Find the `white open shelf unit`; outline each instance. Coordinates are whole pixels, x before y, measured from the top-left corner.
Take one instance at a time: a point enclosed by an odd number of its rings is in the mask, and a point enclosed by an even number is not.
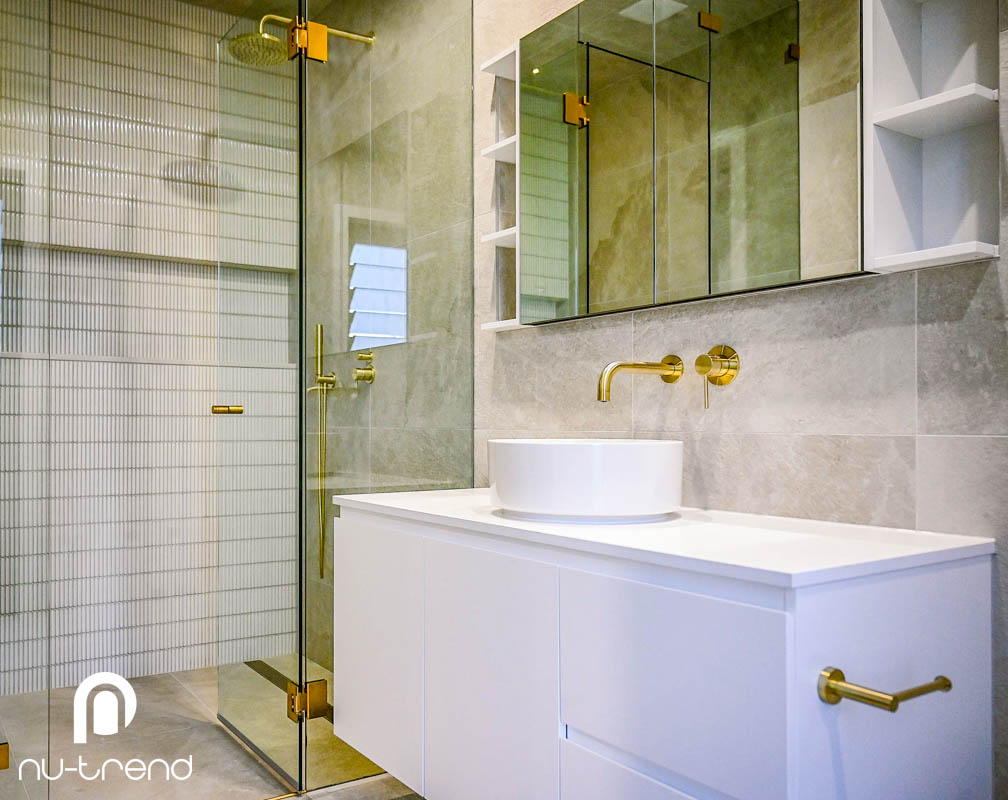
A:
[[[512,135],[489,146],[481,151],[482,155],[497,161],[516,164],[518,146],[517,135]]]
[[[498,269],[498,292],[514,295],[514,317],[481,324],[481,329],[494,332],[522,327],[520,322],[519,259],[518,241],[519,199],[519,135],[518,128],[520,95],[518,78],[519,70],[519,42],[482,64],[479,71],[495,76],[496,81],[505,81],[513,83],[514,101],[514,130],[506,130],[502,122],[499,108],[495,115],[496,142],[481,150],[481,155],[495,161],[514,165],[514,195],[515,200],[514,225],[496,230],[481,237],[482,243],[492,243],[498,252],[502,249],[514,251],[514,264],[513,285],[508,271],[508,281],[500,281],[500,273]],[[500,225],[502,214],[498,207],[497,220]]]
[[[499,247],[504,248],[517,249],[517,226],[512,226],[483,236],[481,241],[485,243],[492,243]]]
[[[865,270],[891,272],[995,258],[999,256],[999,231],[998,34],[998,0],[866,0],[864,5],[865,199],[864,230]]]

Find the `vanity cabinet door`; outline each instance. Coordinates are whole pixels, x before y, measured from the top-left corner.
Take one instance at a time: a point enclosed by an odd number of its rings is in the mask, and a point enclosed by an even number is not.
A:
[[[425,583],[426,655],[425,797],[429,800],[554,800],[558,797],[559,747],[557,592],[557,568],[553,565],[430,539],[425,543],[426,577]]]
[[[705,787],[740,800],[782,800],[788,797],[788,616],[780,611],[649,584],[568,569],[560,569],[560,607],[562,720],[572,739],[596,741],[657,767],[664,782],[699,794],[695,787]]]
[[[912,798],[918,800],[988,800],[991,796],[991,559],[984,557],[800,589],[796,598],[796,707],[799,799],[804,800],[873,800],[877,798]],[[891,693],[928,683],[941,673],[952,681],[952,688],[902,702],[895,713],[843,698],[836,706],[821,702],[817,690],[818,673],[825,667],[840,668],[848,682]]]
[[[333,719],[334,733],[418,793],[422,794],[423,648],[423,540],[418,536],[397,531],[395,523],[344,508],[342,517],[334,520],[334,630]]]

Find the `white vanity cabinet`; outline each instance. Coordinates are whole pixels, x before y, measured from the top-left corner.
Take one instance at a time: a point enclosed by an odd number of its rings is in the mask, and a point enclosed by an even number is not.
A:
[[[991,798],[991,540],[714,512],[686,512],[676,521],[634,526],[578,526],[514,521],[495,515],[481,489],[337,498],[343,512],[335,527],[336,569],[334,725],[337,734],[429,800],[815,800]],[[818,697],[819,673],[826,667],[841,668],[848,682],[895,693],[948,675],[953,687],[904,701],[895,713],[847,699],[828,705]]]
[[[457,800],[555,797],[558,780],[558,656],[556,568],[550,564],[435,539],[425,539],[425,766],[424,797]]]
[[[423,615],[424,579],[423,538],[399,530],[380,518],[356,516],[348,526],[337,519],[334,541],[334,608],[333,719],[336,735],[353,744],[360,751],[379,761],[383,767],[413,789],[422,786],[424,686]]]

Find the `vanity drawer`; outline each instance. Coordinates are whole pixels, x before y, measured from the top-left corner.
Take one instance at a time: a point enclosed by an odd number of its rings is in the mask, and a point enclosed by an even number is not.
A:
[[[991,559],[986,556],[798,590],[795,603],[796,635],[795,659],[797,691],[795,700],[798,794],[799,800],[855,800],[892,797],[919,800],[990,800],[992,783]],[[934,692],[902,702],[894,713],[845,698],[833,706],[819,700],[818,676],[825,667],[840,668],[849,682],[890,693],[925,684],[942,674],[951,680],[952,690]]]
[[[648,777],[569,741],[562,739],[560,752],[561,762],[561,800],[676,800],[695,800],[691,797]]]
[[[684,777],[689,785],[699,783],[742,800],[756,799],[779,800],[788,796],[786,665],[789,621],[783,612],[633,581],[568,569],[560,569],[561,722],[569,728]]]

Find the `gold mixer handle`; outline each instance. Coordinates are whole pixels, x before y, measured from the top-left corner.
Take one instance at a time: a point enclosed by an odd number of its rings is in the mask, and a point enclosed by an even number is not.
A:
[[[734,349],[726,345],[721,345],[713,347],[706,353],[697,357],[695,361],[695,371],[703,377],[704,408],[709,409],[709,384],[724,386],[733,381],[739,372],[740,362],[738,354]]]

